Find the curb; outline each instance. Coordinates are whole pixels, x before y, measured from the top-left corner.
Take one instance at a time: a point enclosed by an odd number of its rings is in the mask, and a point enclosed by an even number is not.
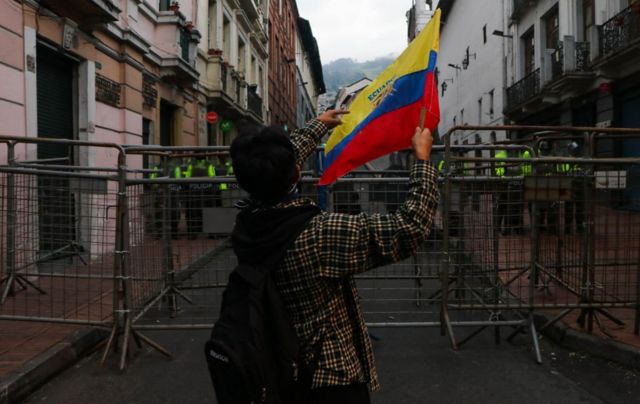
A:
[[[23,365],[18,369],[0,378],[0,404],[7,404],[19,402],[60,372],[76,363],[89,352],[101,341],[109,335],[106,331],[96,328],[90,328],[75,332],[63,341],[53,346]]]
[[[593,356],[619,363],[636,369],[640,369],[640,348],[638,348],[609,339],[582,332],[569,327],[560,321],[543,331],[542,334],[558,345],[567,348],[587,353]],[[550,319],[542,314],[535,314],[534,319],[536,327],[541,327]]]

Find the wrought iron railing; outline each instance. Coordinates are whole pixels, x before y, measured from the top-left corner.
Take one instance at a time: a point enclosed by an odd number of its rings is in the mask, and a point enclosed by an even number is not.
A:
[[[587,72],[591,70],[590,61],[590,42],[575,42],[573,51],[570,47],[564,47],[564,42],[560,42],[558,48],[554,50],[551,58],[552,68],[552,80],[557,80],[567,73],[582,72]],[[574,66],[570,67],[565,62],[566,52],[574,52]]]
[[[251,91],[248,91],[248,110],[252,112],[257,116],[262,118],[262,100],[260,96],[255,93]]]
[[[604,56],[620,50],[640,40],[640,2],[630,6],[603,24],[600,28],[600,54]]]
[[[527,101],[540,93],[540,69],[536,69],[525,77],[508,88],[506,92],[507,98],[507,110],[511,110]]]
[[[585,72],[591,70],[590,61],[590,42],[576,42],[575,45],[576,49],[575,50],[576,53],[575,58],[575,71],[580,72]]]

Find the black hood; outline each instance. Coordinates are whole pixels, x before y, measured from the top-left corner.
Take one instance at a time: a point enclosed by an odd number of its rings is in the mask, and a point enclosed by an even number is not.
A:
[[[282,251],[292,244],[311,219],[321,211],[317,206],[309,204],[307,205],[284,208],[276,208],[252,211],[247,208],[238,214],[235,226],[231,236],[232,246],[238,258],[239,264],[254,265],[269,265],[268,260],[273,256],[274,252]]]

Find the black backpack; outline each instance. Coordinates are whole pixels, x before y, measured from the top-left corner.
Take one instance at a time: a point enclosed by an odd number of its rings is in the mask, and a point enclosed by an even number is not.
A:
[[[218,404],[238,404],[263,403],[267,404],[302,403],[305,392],[310,386],[313,371],[310,364],[302,364],[303,354],[295,331],[272,275],[286,251],[308,222],[317,212],[317,208],[299,214],[294,229],[290,229],[286,241],[282,243],[257,265],[239,264],[230,275],[229,281],[223,294],[220,315],[213,328],[210,340],[205,343],[205,353]]]

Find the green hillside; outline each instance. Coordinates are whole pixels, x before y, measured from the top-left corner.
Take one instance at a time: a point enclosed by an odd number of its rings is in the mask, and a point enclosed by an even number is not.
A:
[[[323,66],[323,71],[325,83],[327,91],[336,91],[341,87],[354,82],[364,77],[374,79],[389,65],[395,60],[391,57],[381,57],[370,61],[362,62],[358,62],[347,58],[339,59]]]

